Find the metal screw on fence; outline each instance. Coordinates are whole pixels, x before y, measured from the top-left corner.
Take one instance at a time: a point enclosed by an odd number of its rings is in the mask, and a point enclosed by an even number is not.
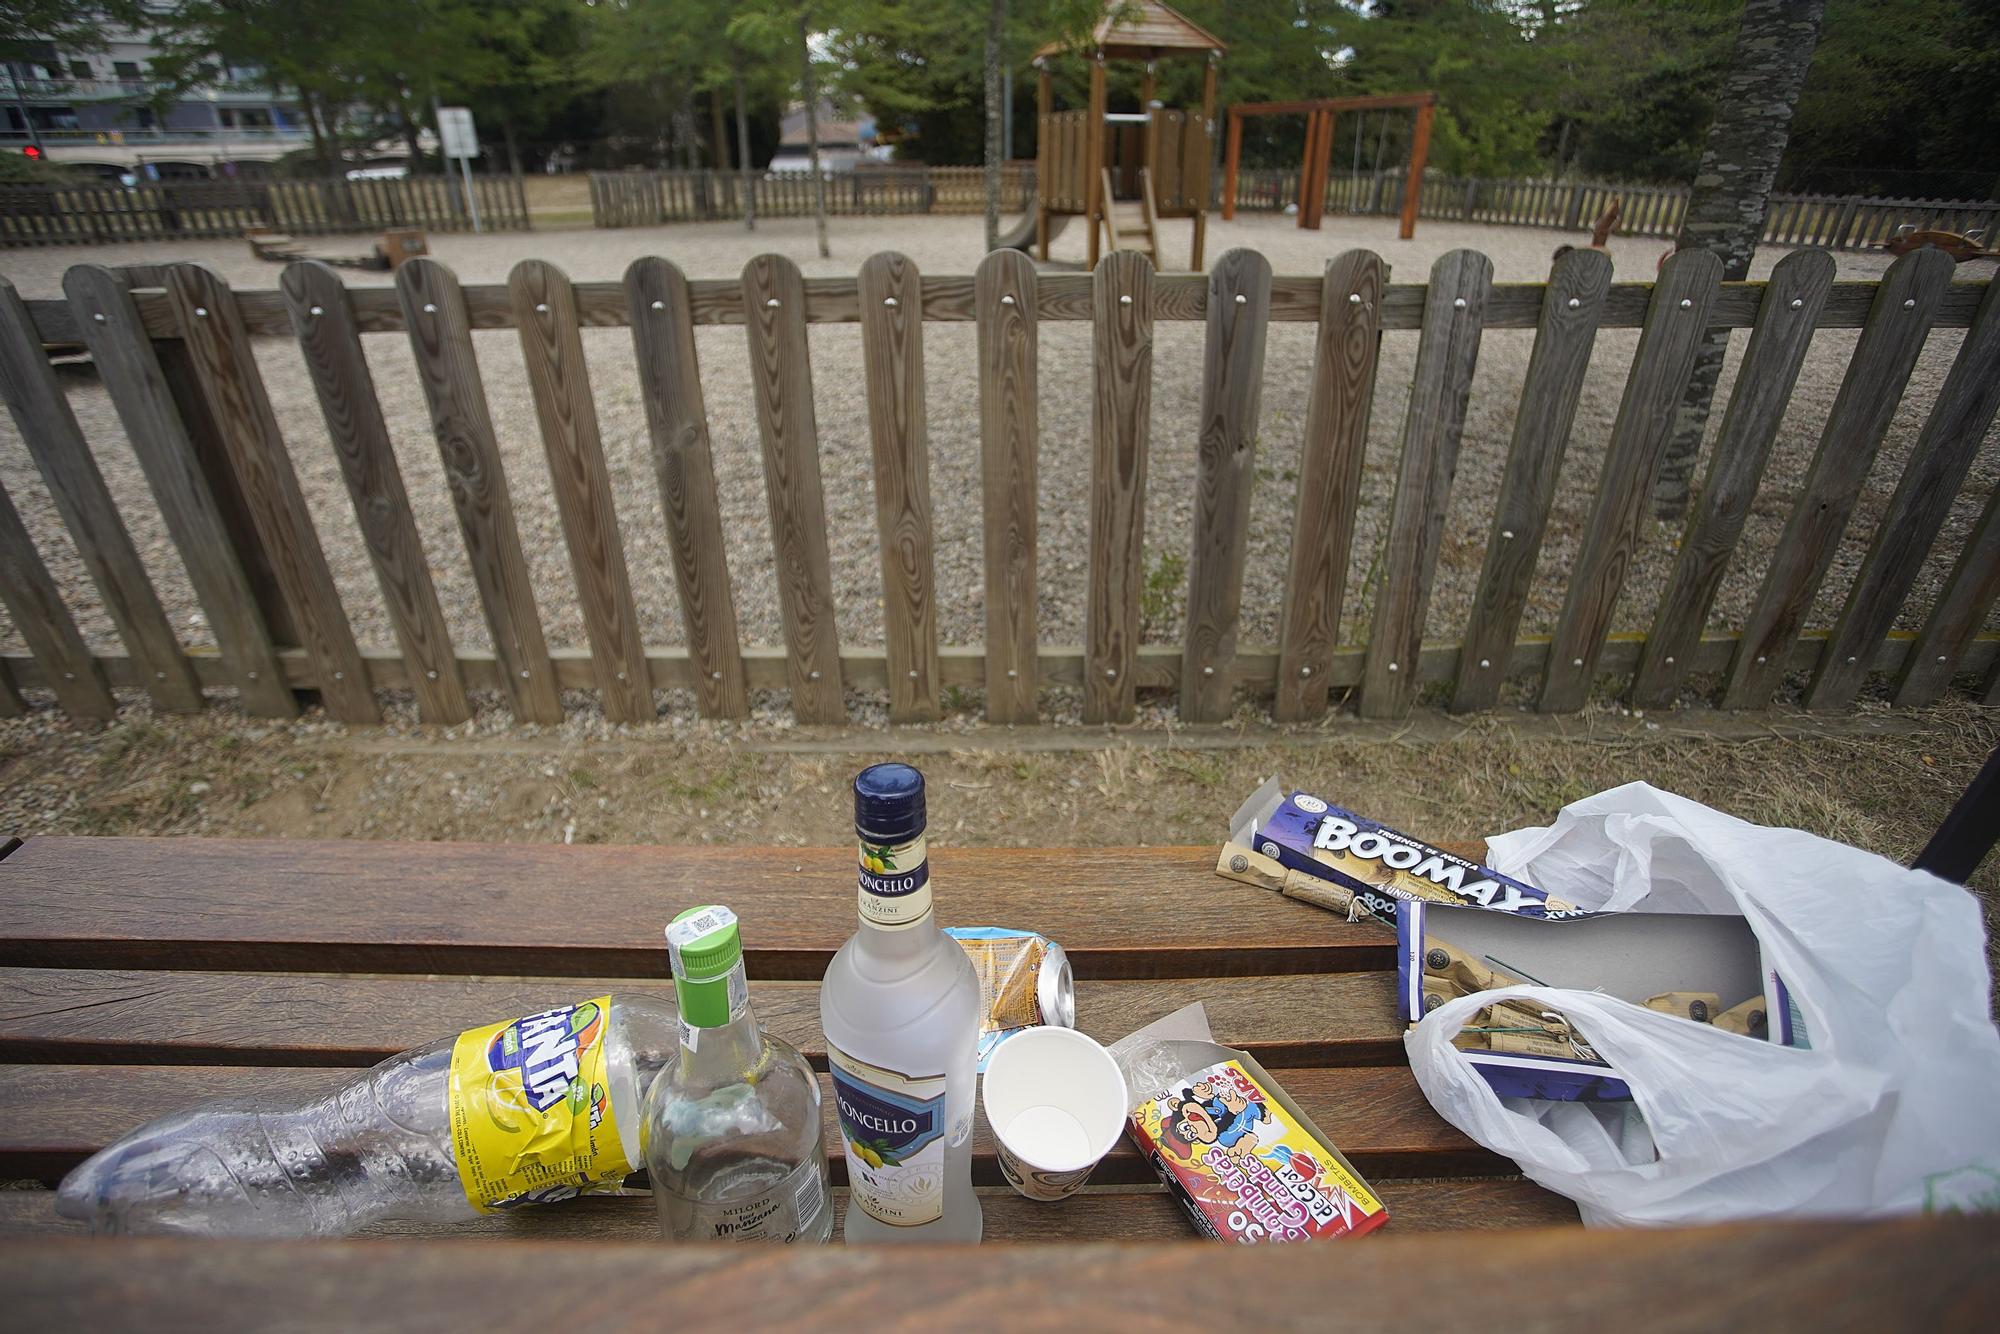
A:
[[[1567,307],[1570,309],[1576,309],[1580,307],[1581,303],[1580,299],[1576,297],[1572,297],[1567,300]]]
[[[1117,670],[1108,668],[1105,672],[1106,679],[1115,679],[1117,675]]]
[[[821,672],[818,670],[813,670],[809,672],[809,679],[816,681],[821,679]]]
[[[768,298],[765,304],[767,308],[774,309],[780,307],[780,301],[776,298]]]
[[[94,322],[105,323],[107,318],[105,314],[101,312],[93,314]]]
[[[1908,298],[1903,303],[1903,308],[1907,310],[1915,308],[1917,303],[1914,298]]]
[[[1128,294],[1119,296],[1120,304],[1124,305],[1128,305],[1132,304],[1132,297]]]
[[[1461,297],[1454,298],[1453,305],[1455,309],[1464,309],[1467,305],[1466,298]]]
[[[1392,673],[1396,673],[1399,672],[1399,664],[1395,662],[1392,662],[1387,665],[1387,670]]]
[[[423,312],[434,314],[437,310],[437,306],[433,303],[425,303],[423,307]]]
[[[1359,305],[1362,301],[1362,297],[1357,293],[1351,293],[1348,298],[1349,305]]]
[[[660,300],[656,300],[650,303],[650,308],[655,311],[660,311],[664,310],[664,302]]]
[[[1006,676],[1010,679],[1014,679],[1018,677],[1018,671],[1015,669],[1007,669]]]
[[[1584,660],[1580,657],[1573,659],[1573,667],[1580,668],[1584,666]]]
[[[1011,295],[1004,295],[1001,299],[1001,304],[1009,306],[1015,305],[1017,300]]]
[[[898,299],[892,296],[884,298],[882,304],[886,307],[894,307],[898,306]]]
[[[542,313],[546,314],[549,310],[549,306],[545,303],[537,303],[535,309],[538,313]]]
[[[1801,309],[1804,303],[1802,298],[1793,298],[1789,304],[1791,309],[1796,310]]]
[[[1691,298],[1682,298],[1679,303],[1680,309],[1691,309],[1693,304]]]
[[[324,308],[319,305],[314,305],[310,307],[309,313],[316,318],[324,313]]]
[[[197,317],[203,318],[207,317],[209,313],[206,307],[199,306],[195,308],[195,313]]]
[[[1490,659],[1482,658],[1479,663],[1479,666],[1483,669],[1490,669],[1491,665]]]
[[[1502,535],[1503,540],[1512,540],[1516,534],[1511,530],[1502,530],[1501,537]]]

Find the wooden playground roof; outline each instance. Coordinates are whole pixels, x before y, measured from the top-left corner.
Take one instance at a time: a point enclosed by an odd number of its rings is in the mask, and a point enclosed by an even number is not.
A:
[[[1163,56],[1209,52],[1221,54],[1228,45],[1159,0],[1112,0],[1086,40],[1071,44],[1058,41],[1046,44],[1035,53],[1035,59],[1095,49],[1106,59],[1151,61]]]

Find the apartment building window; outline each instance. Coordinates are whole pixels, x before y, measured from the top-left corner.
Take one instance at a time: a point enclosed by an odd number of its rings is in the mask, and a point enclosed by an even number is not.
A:
[[[140,71],[136,62],[126,61],[114,61],[114,75],[120,82],[135,83],[140,80]]]
[[[94,78],[93,70],[89,62],[85,60],[71,60],[70,65],[71,75],[75,80],[88,81]]]

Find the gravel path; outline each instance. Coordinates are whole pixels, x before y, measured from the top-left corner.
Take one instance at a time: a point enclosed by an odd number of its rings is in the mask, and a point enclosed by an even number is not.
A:
[[[835,219],[831,261],[815,257],[810,220],[765,221],[752,236],[735,224],[433,238],[434,252],[466,282],[500,282],[519,258],[548,257],[577,280],[615,280],[635,256],[664,253],[693,277],[734,277],[751,255],[773,249],[793,256],[808,275],[851,275],[873,250],[898,247],[928,273],[969,273],[979,259],[977,218]],[[1068,322],[1043,327],[1040,617],[1044,642],[1081,642],[1085,595],[1090,383],[1089,326]],[[946,643],[977,643],[983,632],[976,377],[970,325],[931,325],[924,330],[941,629]],[[880,585],[858,333],[853,326],[815,326],[811,341],[839,629],[845,644],[880,644]],[[742,330],[713,326],[697,332],[734,584],[746,643],[782,642]],[[1532,331],[1490,331],[1483,342],[1428,629],[1431,639],[1456,639],[1475,587]],[[1297,231],[1284,217],[1260,215],[1211,226],[1210,255],[1241,245],[1264,251],[1279,274],[1315,273],[1331,254],[1371,246],[1391,262],[1394,281],[1420,281],[1435,257],[1458,246],[1484,250],[1502,281],[1541,280],[1560,235],[1541,230],[1425,223],[1410,243],[1395,240],[1393,220],[1329,218],[1320,234]],[[583,334],[635,592],[650,643],[678,643],[681,630],[626,330],[590,330]],[[515,333],[491,330],[475,336],[542,613],[553,645],[585,643]],[[1270,330],[1242,642],[1274,639],[1313,335],[1312,326],[1285,324]],[[257,357],[351,619],[365,646],[394,642],[298,351],[287,339],[264,339]],[[377,386],[453,633],[462,648],[488,644],[406,343],[387,335],[366,340]],[[1747,610],[1834,397],[1856,335],[1830,331],[1816,339],[1713,621],[1735,628]],[[1149,564],[1184,557],[1189,541],[1202,326],[1162,321],[1156,331],[1153,441],[1146,526]],[[1546,631],[1557,616],[1637,333],[1615,329],[1599,336],[1525,628]],[[87,366],[62,370],[75,410],[171,614],[189,644],[208,642],[207,630],[106,395]],[[1832,622],[1963,332],[1933,334],[1866,488],[1812,623]],[[28,296],[55,296],[68,265],[187,259],[208,263],[242,290],[275,288],[279,272],[233,241],[0,252],[0,269]],[[1385,339],[1352,564],[1354,589],[1381,547],[1417,336],[1402,331]],[[25,516],[92,645],[115,647],[112,630],[11,422],[0,423],[0,479]],[[1917,624],[2000,475],[2000,433],[1993,434],[1920,576],[1903,626]],[[1673,558],[1674,531],[1650,530],[1618,610],[1619,628],[1644,628]],[[1665,242],[1623,239],[1611,247],[1619,280],[1650,279]],[[1149,641],[1178,642],[1182,589],[1147,624]],[[1839,254],[1841,278],[1874,278],[1887,266],[1881,254]],[[1077,224],[1058,242],[1057,260],[1080,268],[1085,242]],[[1349,593],[1347,639],[1364,637],[1367,598]],[[1170,261],[1186,259],[1187,225],[1163,226]],[[1728,393],[1746,336],[1737,335],[1721,389]],[[1783,250],[1766,250],[1753,276],[1764,276]],[[1991,264],[1964,267],[1960,279],[1987,278]],[[353,273],[355,285],[385,283],[386,275]]]

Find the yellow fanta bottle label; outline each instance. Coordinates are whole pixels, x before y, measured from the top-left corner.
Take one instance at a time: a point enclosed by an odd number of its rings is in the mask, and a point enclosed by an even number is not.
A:
[[[615,1121],[607,1074],[606,1043],[610,996],[601,997],[461,1033],[453,1047],[448,1094],[452,1139],[459,1176],[469,1202],[483,1213],[512,1205],[566,1198],[608,1182],[615,1184],[631,1171]]]

